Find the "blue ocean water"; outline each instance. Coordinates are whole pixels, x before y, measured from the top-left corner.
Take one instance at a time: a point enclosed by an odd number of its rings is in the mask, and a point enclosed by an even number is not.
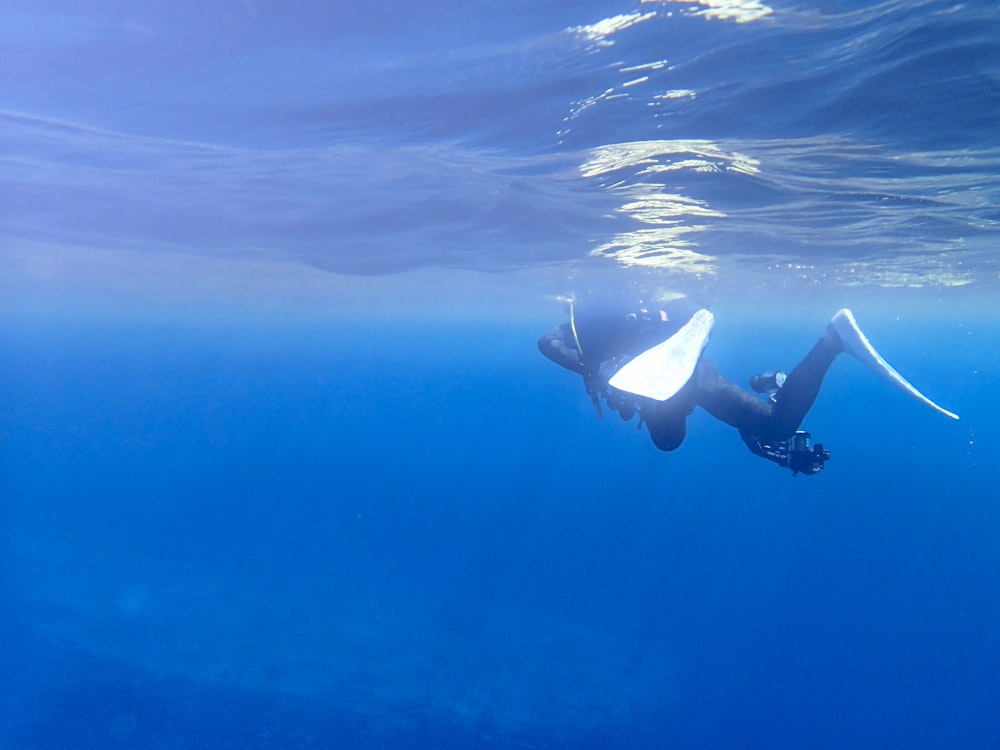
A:
[[[0,745],[6,748],[885,748],[998,747],[996,674],[1000,663],[1000,515],[995,484],[1000,354],[996,244],[1000,231],[1000,11],[991,3],[713,0],[550,3],[196,3],[9,2],[0,13],[0,630]],[[593,292],[630,299],[683,292],[715,312],[710,359],[733,380],[798,362],[839,307],[851,307],[874,344],[915,385],[962,418],[953,422],[906,398],[847,356],[836,360],[804,425],[833,455],[819,476],[795,476],[748,453],[735,431],[696,410],[681,449],[663,454],[633,422],[596,418],[580,380],[539,356],[535,339],[566,317],[564,299]]]

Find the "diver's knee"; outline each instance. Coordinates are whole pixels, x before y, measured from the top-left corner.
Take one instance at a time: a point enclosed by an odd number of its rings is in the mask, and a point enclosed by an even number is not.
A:
[[[686,424],[682,422],[678,425],[676,424],[660,425],[647,421],[647,428],[650,436],[654,444],[659,450],[666,451],[673,451],[680,447],[686,436]]]

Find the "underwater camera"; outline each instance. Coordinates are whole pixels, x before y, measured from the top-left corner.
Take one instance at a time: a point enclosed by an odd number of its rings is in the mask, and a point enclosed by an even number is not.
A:
[[[830,459],[830,452],[824,449],[823,443],[812,444],[810,432],[798,431],[786,442],[788,461],[787,466],[792,470],[794,475],[800,472],[809,475],[817,473],[824,468],[825,462]]]
[[[750,449],[754,453],[791,470],[794,476],[800,473],[807,475],[814,475],[823,469],[826,461],[830,460],[830,452],[820,443],[812,444],[810,433],[799,430],[787,440],[764,443],[758,439],[743,435],[744,439]]]

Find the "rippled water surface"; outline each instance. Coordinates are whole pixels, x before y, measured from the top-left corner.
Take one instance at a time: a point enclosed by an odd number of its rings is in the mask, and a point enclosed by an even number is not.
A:
[[[607,258],[619,263],[702,273],[734,268],[772,274],[792,263],[814,281],[901,285],[993,283],[998,217],[999,14],[991,4],[915,3],[783,5],[705,1],[545,6],[508,4],[336,7],[309,4],[293,11],[245,1],[213,7],[149,4],[139,9],[108,2],[84,11],[71,6],[25,4],[5,12],[2,116],[9,144],[3,156],[5,253],[20,272],[33,258],[111,249],[130,254],[165,252],[307,264],[337,272],[383,274],[418,268],[455,267],[488,271]]]

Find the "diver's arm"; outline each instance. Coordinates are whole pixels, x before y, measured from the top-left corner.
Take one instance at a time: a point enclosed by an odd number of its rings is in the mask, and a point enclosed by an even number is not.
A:
[[[567,333],[568,325],[555,326],[538,340],[538,348],[543,356],[570,371],[583,375],[587,375],[587,370],[581,361],[578,350],[567,345]],[[568,340],[572,341],[571,332]]]
[[[581,362],[579,351],[574,347],[567,346],[567,340],[573,341],[572,331],[567,323],[553,328],[538,340],[539,351],[547,358],[566,369],[579,374],[583,377],[585,387],[594,407],[595,413],[599,419],[603,419],[603,412],[601,408],[598,391],[594,383],[594,370]]]

